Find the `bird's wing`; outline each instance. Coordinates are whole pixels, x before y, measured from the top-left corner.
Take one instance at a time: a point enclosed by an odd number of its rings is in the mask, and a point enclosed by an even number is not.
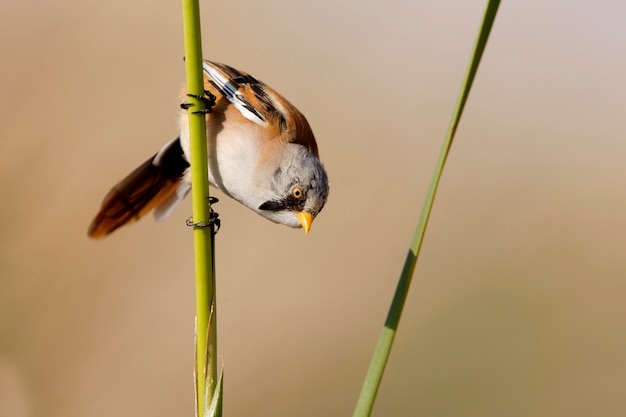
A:
[[[252,77],[231,67],[221,64],[204,61],[203,66],[203,70],[213,86],[234,105],[245,118],[264,127],[268,122],[267,115],[264,115],[260,106],[256,106],[251,103],[246,95],[246,86],[252,83],[258,84],[259,82]]]
[[[273,89],[249,74],[226,65],[207,61],[203,61],[203,70],[209,83],[235,107],[245,119],[262,127],[272,131],[271,137],[281,141],[301,144],[317,155],[317,145],[311,129],[305,117],[299,110]]]

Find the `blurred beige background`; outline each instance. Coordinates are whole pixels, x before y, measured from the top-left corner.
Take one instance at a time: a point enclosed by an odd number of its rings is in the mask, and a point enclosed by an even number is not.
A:
[[[401,326],[375,410],[376,416],[622,416],[626,414],[626,189],[626,78],[626,7],[622,2],[504,1],[450,157]],[[3,193],[0,221],[0,417],[192,416],[193,294],[192,235],[184,223],[191,210],[189,201],[168,221],[157,225],[150,217],[99,242],[86,239],[86,228],[109,187],[176,134],[177,95],[184,78],[180,2],[127,1],[87,2],[0,2],[0,182]],[[307,239],[302,232],[276,226],[223,197],[217,208],[224,224],[218,236],[219,349],[226,366],[225,416],[350,416],[402,265],[483,12],[483,1],[275,1],[202,2],[204,55],[250,72],[290,98],[310,119],[332,182],[331,199]]]

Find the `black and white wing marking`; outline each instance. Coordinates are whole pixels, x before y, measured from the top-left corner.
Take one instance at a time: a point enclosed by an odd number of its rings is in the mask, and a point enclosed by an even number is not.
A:
[[[239,84],[245,84],[249,82],[243,74],[238,74],[234,76],[230,76],[215,64],[205,61],[203,64],[203,70],[208,77],[210,81],[220,93],[230,101],[244,117],[252,122],[262,126],[266,125],[267,121],[263,114],[252,105],[246,98],[242,92],[244,88]],[[231,69],[229,66],[225,68]]]

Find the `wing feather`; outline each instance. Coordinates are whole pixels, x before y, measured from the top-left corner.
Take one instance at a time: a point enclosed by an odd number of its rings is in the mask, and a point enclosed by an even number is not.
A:
[[[246,119],[266,129],[271,130],[271,139],[289,143],[296,143],[304,146],[317,156],[318,150],[314,135],[306,118],[300,111],[281,95],[273,89],[249,74],[226,65],[208,61],[204,61],[203,68],[208,83],[230,102],[240,113]]]

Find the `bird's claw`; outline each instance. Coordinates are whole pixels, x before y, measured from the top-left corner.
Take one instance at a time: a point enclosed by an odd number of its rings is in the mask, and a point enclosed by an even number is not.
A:
[[[217,197],[208,196],[209,208],[209,217],[208,221],[197,222],[193,222],[193,218],[189,217],[186,221],[186,225],[192,227],[197,227],[201,228],[210,227],[212,228],[215,227],[214,234],[218,232],[221,226],[221,221],[219,218],[219,214],[212,209],[212,205],[220,201]]]
[[[212,208],[212,205],[217,203],[220,200],[216,197],[210,196],[208,197],[209,209],[209,217],[208,224],[216,227],[215,228],[214,234],[217,234],[221,226],[221,221],[219,218],[219,213],[215,212]]]
[[[220,229],[221,225],[221,219],[219,219],[219,213],[215,212],[212,211],[209,215],[209,217],[208,224],[213,227],[215,227],[214,234],[217,234]]]
[[[216,96],[209,91],[204,89],[203,95],[187,94],[187,97],[195,98],[203,103],[204,108],[200,110],[192,112],[192,114],[208,114],[212,112],[212,108],[216,105]],[[184,102],[180,105],[182,109],[186,110],[193,106],[194,103]]]

